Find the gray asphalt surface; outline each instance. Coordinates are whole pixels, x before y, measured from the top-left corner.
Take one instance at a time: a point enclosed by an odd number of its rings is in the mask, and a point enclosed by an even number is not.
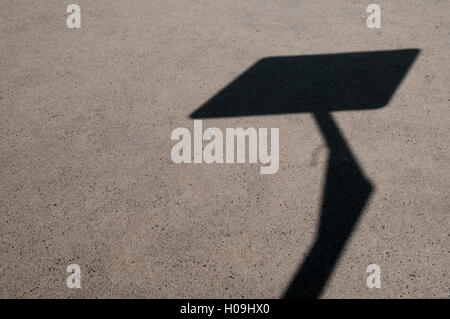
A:
[[[450,298],[449,265],[450,107],[450,1],[377,1],[382,9],[382,29],[369,29],[366,25],[368,1],[292,1],[169,0],[161,1],[77,0],[82,12],[82,29],[68,29],[65,24],[67,1],[2,1],[0,10],[0,298],[110,297],[175,298],[278,298],[284,294],[313,243],[317,231],[328,156],[327,147],[311,113],[250,116],[203,120],[204,127],[280,127],[280,169],[276,175],[261,175],[257,164],[175,165],[171,159],[171,132],[178,127],[194,128],[190,114],[262,58],[274,56],[298,56],[417,48],[421,52],[385,107],[373,110],[336,112],[332,116],[374,189],[320,297],[326,298]],[[66,288],[66,267],[70,264],[80,264],[82,289]],[[373,263],[381,266],[381,289],[368,289],[366,267]]]

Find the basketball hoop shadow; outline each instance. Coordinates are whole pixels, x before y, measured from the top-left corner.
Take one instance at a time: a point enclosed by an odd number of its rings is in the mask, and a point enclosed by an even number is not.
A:
[[[318,298],[333,270],[374,188],[362,171],[331,115],[335,111],[352,111],[377,109],[386,105],[411,66],[419,52],[418,48],[401,50],[303,56],[271,57],[262,59],[190,115],[194,119],[301,113],[312,113],[328,146],[329,152],[325,185],[322,197],[320,221],[315,241],[284,295],[285,298]]]

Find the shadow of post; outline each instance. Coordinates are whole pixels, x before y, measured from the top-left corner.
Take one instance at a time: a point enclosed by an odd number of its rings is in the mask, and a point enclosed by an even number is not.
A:
[[[194,119],[280,114],[303,113],[308,112],[312,113],[329,149],[326,179],[322,200],[320,220],[317,235],[313,245],[285,293],[284,298],[318,298],[326,284],[374,188],[364,175],[330,113],[334,111],[351,111],[377,109],[386,105],[419,53],[417,49],[303,56],[273,57],[262,59],[190,115]]]
[[[326,177],[326,183],[324,188],[319,226],[316,239],[314,244],[284,295],[285,298],[318,298],[326,283],[360,215],[372,191],[373,187],[361,171],[345,141],[342,137],[330,114],[325,112],[314,113],[314,117],[327,143],[329,150]]]

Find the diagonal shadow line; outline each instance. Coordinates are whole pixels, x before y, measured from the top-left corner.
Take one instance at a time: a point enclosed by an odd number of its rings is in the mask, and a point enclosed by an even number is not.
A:
[[[320,220],[316,240],[285,293],[283,298],[318,298],[325,286],[372,192],[374,187],[364,175],[330,113],[335,111],[363,110],[380,108],[386,105],[419,53],[418,49],[400,50],[305,56],[263,58],[189,116],[194,119],[311,112],[327,144],[329,151],[326,179],[322,200]]]
[[[326,182],[323,193],[320,223],[314,244],[284,295],[284,298],[318,298],[334,268],[345,245],[372,192],[373,187],[361,170],[330,114],[325,112],[314,113],[314,117],[322,132],[329,148],[329,156],[327,165]]]

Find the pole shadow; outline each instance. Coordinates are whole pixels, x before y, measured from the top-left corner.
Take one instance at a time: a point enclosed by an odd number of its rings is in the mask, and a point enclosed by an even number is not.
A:
[[[419,53],[418,49],[399,50],[301,56],[271,57],[260,60],[190,115],[194,119],[301,113],[312,113],[329,149],[326,178],[322,199],[320,220],[315,242],[294,277],[283,298],[318,298],[326,284],[374,188],[361,169],[333,119],[331,112],[338,111],[352,111],[377,109],[383,107],[387,104]]]

